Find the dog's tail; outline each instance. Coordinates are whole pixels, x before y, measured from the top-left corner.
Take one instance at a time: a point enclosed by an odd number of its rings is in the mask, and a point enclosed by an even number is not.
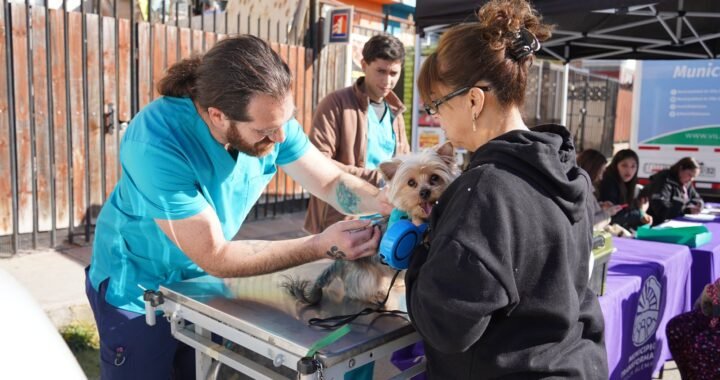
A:
[[[287,281],[283,282],[281,285],[289,294],[301,302],[310,305],[315,305],[319,303],[322,298],[323,288],[330,284],[331,281],[342,274],[344,267],[342,260],[336,260],[333,264],[327,267],[318,277],[312,285],[309,280],[301,280],[297,278],[287,277]]]

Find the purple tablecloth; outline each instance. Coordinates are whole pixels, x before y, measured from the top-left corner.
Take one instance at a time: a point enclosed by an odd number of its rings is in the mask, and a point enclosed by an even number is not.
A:
[[[712,238],[710,242],[701,246],[695,248],[691,248],[692,258],[691,285],[691,298],[693,301],[699,297],[705,285],[720,277],[720,223],[705,223],[705,225],[712,234]]]
[[[679,245],[619,238],[614,238],[614,244],[617,250],[611,257],[606,286],[606,293],[599,299],[605,320],[605,333],[610,379],[650,379],[671,356],[666,341],[665,326],[672,317],[686,311],[690,310],[692,303],[690,296],[690,276],[691,258],[688,247]]]

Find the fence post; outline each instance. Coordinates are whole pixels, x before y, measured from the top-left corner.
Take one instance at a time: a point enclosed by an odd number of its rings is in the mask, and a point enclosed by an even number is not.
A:
[[[46,59],[46,70],[48,77],[46,84],[47,85],[48,109],[49,147],[49,155],[51,159],[50,178],[50,192],[51,220],[50,243],[51,247],[56,246],[57,209],[56,211],[55,167],[54,160],[55,156],[54,115],[54,106],[52,98],[53,91],[52,80],[52,47],[50,35],[51,26],[49,14],[49,0],[44,0],[45,27]]]
[[[14,127],[16,118],[15,111],[14,92],[13,59],[12,31],[11,5],[7,0],[3,0],[4,17],[5,27],[5,41],[6,47],[5,51],[6,65],[6,70],[8,102],[9,141],[11,184],[11,200],[12,208],[11,212],[12,226],[12,234],[11,253],[16,253],[19,248],[19,218],[18,213],[19,205],[18,194],[17,171],[16,131]]]
[[[138,101],[139,97],[137,92],[138,88],[137,61],[136,59],[137,55],[137,24],[135,17],[136,0],[131,0],[130,21],[131,34],[130,49],[130,57],[131,91],[131,117],[135,115],[138,111]]]
[[[37,156],[36,141],[35,104],[35,91],[33,91],[34,59],[32,40],[32,22],[30,14],[30,9],[29,0],[25,0],[26,47],[27,51],[28,79],[27,85],[29,98],[28,109],[29,110],[31,165],[32,212],[32,245],[33,249],[37,249],[38,245],[38,237],[37,233],[39,228],[38,215],[38,188],[37,167],[36,154]]]
[[[584,77],[583,100],[583,105],[580,111],[581,115],[580,130],[580,140],[578,152],[584,150],[584,145],[586,124],[587,106],[588,97],[589,89],[589,75],[585,74]]]

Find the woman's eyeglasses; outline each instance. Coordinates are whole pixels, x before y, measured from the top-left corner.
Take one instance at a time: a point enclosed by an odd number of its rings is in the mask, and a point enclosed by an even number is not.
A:
[[[438,109],[440,105],[448,101],[453,98],[466,92],[473,88],[478,88],[486,92],[490,91],[490,86],[467,86],[458,89],[450,93],[439,99],[431,101],[431,103],[424,106],[425,111],[429,115],[434,115],[438,113]]]

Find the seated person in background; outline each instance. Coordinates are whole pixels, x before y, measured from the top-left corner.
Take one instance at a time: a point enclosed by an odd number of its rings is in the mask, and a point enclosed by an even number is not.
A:
[[[577,165],[587,172],[592,181],[593,189],[596,189],[599,182],[603,176],[607,162],[606,157],[599,151],[592,149],[586,149],[578,154],[577,159]],[[610,223],[611,219],[616,213],[620,211],[621,207],[609,202],[599,203],[595,194],[589,201],[593,203],[592,216],[594,229],[602,229]]]
[[[666,327],[669,348],[680,372],[682,379],[689,380],[695,380],[716,379],[720,378],[720,278],[714,282],[707,285],[692,311],[675,316],[669,321]]]
[[[639,161],[638,155],[632,150],[628,149],[624,149],[617,152],[605,172],[598,188],[598,198],[600,202],[609,202],[616,205],[621,205],[622,209],[612,217],[611,223],[619,225],[628,230],[634,230],[641,226],[652,222],[653,218],[646,213],[649,206],[649,202],[647,197],[636,197],[636,191],[638,179],[637,174],[638,173]]]
[[[691,182],[700,174],[700,165],[693,157],[686,157],[681,159],[669,168],[659,172],[650,177],[650,184],[645,187],[639,197],[648,197],[650,200],[648,212],[653,218],[653,225],[657,225],[668,219],[675,218],[687,213],[692,214],[698,214],[702,210],[704,203]]]

